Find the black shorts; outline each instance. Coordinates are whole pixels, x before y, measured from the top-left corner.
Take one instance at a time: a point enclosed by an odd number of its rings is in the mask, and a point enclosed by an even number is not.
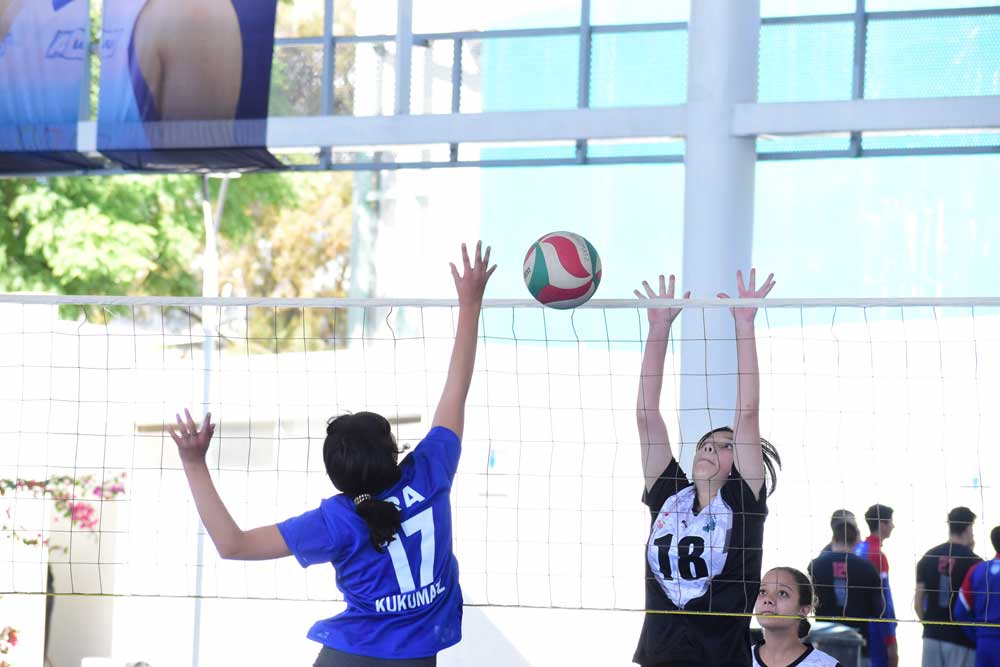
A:
[[[427,658],[407,659],[399,659],[401,660],[376,658],[346,653],[327,647],[323,647],[319,654],[313,667],[436,667],[436,656]]]

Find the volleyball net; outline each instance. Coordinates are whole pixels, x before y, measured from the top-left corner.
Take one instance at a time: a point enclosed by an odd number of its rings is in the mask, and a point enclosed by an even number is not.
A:
[[[186,406],[197,418],[208,408],[218,426],[207,461],[222,497],[243,529],[298,516],[335,492],[322,464],[326,420],[347,411],[372,410],[389,418],[399,443],[413,447],[427,431],[445,377],[457,319],[454,303],[429,301],[177,299],[5,295],[0,306],[0,561],[0,593],[276,600],[341,600],[328,568],[300,569],[293,559],[252,563],[221,560],[200,527],[177,453],[165,427]],[[765,529],[763,569],[781,565],[804,569],[830,540],[830,514],[841,507],[855,511],[864,538],[864,509],[877,502],[894,508],[895,533],[885,545],[899,620],[912,620],[913,567],[924,551],[948,539],[948,509],[966,505],[977,514],[978,551],[989,557],[989,530],[1000,521],[993,406],[1000,391],[1000,300],[883,301],[771,300],[756,315],[761,394],[761,434],[777,446],[783,460]],[[641,356],[647,333],[645,302],[600,300],[566,313],[517,302],[491,301],[484,306],[476,368],[468,403],[462,459],[452,492],[455,545],[468,605],[641,611],[650,511],[640,502],[644,486],[635,415]],[[733,330],[706,325],[712,317],[727,316],[730,302],[698,301],[685,304],[668,351],[661,408],[682,465],[705,429],[731,423]]]

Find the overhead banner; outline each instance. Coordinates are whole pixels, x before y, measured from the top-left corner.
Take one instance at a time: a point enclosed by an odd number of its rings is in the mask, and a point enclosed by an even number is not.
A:
[[[277,0],[104,0],[97,147],[100,152],[132,169],[242,170],[282,166],[266,149],[267,117]]]
[[[0,0],[0,173],[18,173],[83,168],[90,162],[77,152],[77,133],[89,47],[88,0]]]

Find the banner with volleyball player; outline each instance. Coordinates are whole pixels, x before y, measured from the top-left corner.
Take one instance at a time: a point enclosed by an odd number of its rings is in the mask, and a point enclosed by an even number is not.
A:
[[[239,170],[282,166],[265,148],[277,0],[104,0],[101,48],[100,100],[98,122],[98,151],[132,169]]]
[[[0,0],[0,173],[18,173],[87,167],[89,163],[77,150],[77,130],[89,47],[88,26],[88,4],[86,0]]]

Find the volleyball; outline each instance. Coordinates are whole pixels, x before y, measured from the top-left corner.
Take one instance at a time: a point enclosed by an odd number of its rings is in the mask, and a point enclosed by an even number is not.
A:
[[[581,305],[590,299],[599,287],[602,275],[601,260],[594,246],[585,238],[575,233],[561,231],[547,234],[538,239],[528,250],[524,260],[523,273],[525,283],[533,297],[545,306],[560,309],[570,309]]]

